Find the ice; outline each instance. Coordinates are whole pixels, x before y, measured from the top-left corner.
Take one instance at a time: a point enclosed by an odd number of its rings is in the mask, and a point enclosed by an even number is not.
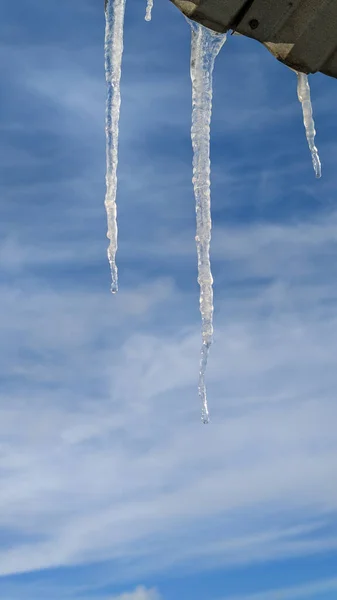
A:
[[[146,12],[145,19],[147,21],[151,21],[152,16],[153,2],[154,4],[153,0],[147,0]]]
[[[297,72],[298,86],[297,88],[298,98],[302,105],[304,124],[309,147],[311,152],[314,170],[317,178],[320,178],[322,174],[321,169],[321,164],[317,148],[315,145],[315,137],[316,133],[311,100],[310,87],[307,74]]]
[[[196,205],[196,220],[197,224],[196,237],[198,264],[198,282],[200,286],[200,309],[202,320],[202,342],[198,390],[202,406],[202,422],[209,423],[209,417],[205,381],[205,375],[209,352],[213,336],[213,281],[210,262],[211,218],[210,173],[210,127],[212,107],[212,76],[215,59],[226,39],[226,34],[218,34],[193,21],[188,20],[192,30],[191,61],[192,98],[192,124],[191,133],[193,152],[193,182]]]
[[[125,0],[107,0],[105,12],[106,18],[105,41],[105,65],[107,88],[106,121],[106,160],[107,164],[106,179],[106,192],[105,203],[108,227],[107,236],[110,241],[107,253],[110,265],[112,279],[111,290],[114,293],[118,291],[118,273],[116,264],[117,238],[118,231],[117,224],[117,207],[116,203],[117,181],[118,149],[120,107],[121,100],[120,93],[121,68],[123,49],[123,37],[125,6]]]

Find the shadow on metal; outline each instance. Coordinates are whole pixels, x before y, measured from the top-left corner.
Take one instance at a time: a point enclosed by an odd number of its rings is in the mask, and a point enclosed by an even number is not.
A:
[[[184,14],[191,19],[200,23],[213,30],[221,33],[230,30],[256,40],[263,44],[278,60],[294,70],[305,73],[315,73],[319,71],[329,76],[337,78],[337,0],[171,0],[180,10]]]

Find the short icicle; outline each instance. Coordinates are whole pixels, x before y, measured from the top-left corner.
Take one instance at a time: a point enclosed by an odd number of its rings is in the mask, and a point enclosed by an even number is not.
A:
[[[188,20],[192,29],[191,62],[192,97],[192,124],[191,133],[193,152],[193,182],[196,205],[196,238],[198,261],[198,282],[200,286],[200,309],[202,320],[202,343],[198,389],[202,407],[202,420],[205,424],[209,422],[209,415],[205,382],[205,375],[209,352],[213,336],[213,282],[210,261],[211,221],[210,174],[210,127],[212,108],[212,77],[215,59],[226,39],[226,34],[218,34],[193,21]]]
[[[152,17],[152,12],[154,1],[152,0],[147,0],[146,12],[145,19],[147,22],[151,21]]]
[[[117,181],[118,149],[120,107],[121,100],[120,91],[121,68],[123,51],[123,39],[125,4],[125,0],[106,0],[105,13],[106,18],[105,41],[105,67],[107,87],[106,122],[106,160],[107,164],[106,179],[106,191],[105,204],[107,216],[109,246],[107,252],[112,276],[111,293],[118,292],[118,273],[116,264],[117,238],[118,231],[117,224],[117,207],[116,203]]]
[[[309,147],[311,152],[313,165],[316,177],[320,178],[322,174],[321,168],[321,164],[317,148],[315,144],[315,137],[316,133],[311,100],[310,87],[308,77],[305,73],[296,72],[297,76],[298,84],[297,88],[298,98],[302,105],[304,124]]]

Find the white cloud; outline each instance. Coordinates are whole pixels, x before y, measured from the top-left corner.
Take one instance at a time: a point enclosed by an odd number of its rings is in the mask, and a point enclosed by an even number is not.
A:
[[[334,482],[337,469],[335,384],[336,380],[335,358],[336,320],[328,314],[313,313],[305,322],[298,313],[281,310],[267,315],[274,298],[254,292],[259,303],[250,310],[251,295],[237,305],[234,297],[230,307],[231,323],[226,325],[227,309],[218,323],[217,342],[213,349],[208,378],[213,422],[207,429],[198,425],[198,405],[195,393],[199,334],[183,328],[182,315],[174,318],[174,292],[158,286],[161,313],[165,313],[171,332],[152,331],[151,304],[145,302],[141,319],[146,315],[146,335],[139,320],[130,329],[120,320],[124,310],[128,319],[127,304],[122,299],[118,319],[102,311],[102,297],[64,294],[61,304],[54,295],[32,291],[29,297],[12,295],[4,310],[9,326],[15,324],[27,349],[27,359],[12,354],[11,362],[27,383],[3,395],[1,429],[3,439],[0,524],[16,533],[16,543],[0,552],[1,574],[5,574],[103,559],[121,560],[128,558],[130,569],[155,570],[174,564],[231,564],[311,553],[337,547],[337,538],[332,527],[330,536],[323,532],[337,510],[337,497]],[[29,352],[38,347],[40,359],[30,364]],[[179,301],[187,308],[192,298],[179,293]],[[130,294],[130,303],[137,303],[137,290]],[[103,333],[112,317],[112,327]],[[110,342],[120,338],[119,347]],[[21,310],[30,315],[22,320]]]
[[[142,586],[138,586],[135,590],[131,592],[127,592],[117,596],[112,597],[110,600],[160,600],[160,596],[156,589],[148,589]]]

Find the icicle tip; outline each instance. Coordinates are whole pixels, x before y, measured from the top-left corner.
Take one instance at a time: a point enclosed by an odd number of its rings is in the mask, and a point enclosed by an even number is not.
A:
[[[112,294],[116,294],[118,291],[118,282],[117,275],[113,271],[111,268],[111,274],[112,280],[110,288],[110,290]]]
[[[146,10],[145,21],[150,22],[152,18],[153,0],[148,0],[147,3]]]

